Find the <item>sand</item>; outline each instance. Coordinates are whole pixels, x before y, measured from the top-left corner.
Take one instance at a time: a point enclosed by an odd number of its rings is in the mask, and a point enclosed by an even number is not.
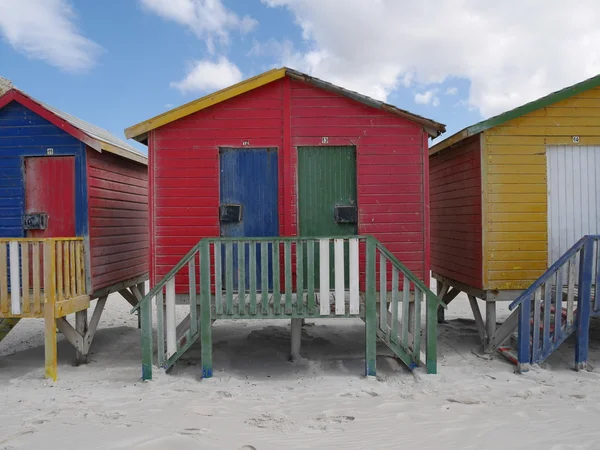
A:
[[[43,321],[23,320],[0,345],[0,449],[148,449],[369,449],[373,448],[466,449],[600,449],[600,376],[594,372],[573,372],[573,339],[568,340],[547,362],[524,375],[514,374],[514,367],[500,356],[490,359],[480,357],[477,332],[465,296],[457,297],[447,313],[448,324],[439,327],[439,375],[427,375],[421,368],[411,373],[395,360],[383,345],[378,348],[378,378],[363,378],[364,324],[354,320],[321,320],[308,323],[303,335],[303,360],[289,363],[289,321],[219,321],[214,325],[214,379],[199,381],[199,349],[194,346],[169,375],[156,370],[154,381],[141,382],[140,339],[136,316],[130,315],[127,303],[117,295],[111,297],[99,327],[88,366],[72,366],[74,350],[61,336],[59,347],[59,379],[55,384],[43,379]],[[593,320],[590,355],[592,367],[600,363],[600,325]],[[500,322],[508,313],[504,306],[497,315]]]

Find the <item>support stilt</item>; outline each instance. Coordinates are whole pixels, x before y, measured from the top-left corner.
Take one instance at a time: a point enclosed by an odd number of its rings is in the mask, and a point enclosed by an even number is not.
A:
[[[79,311],[75,313],[76,326],[75,328],[78,334],[83,337],[85,336],[88,330],[87,309],[85,310]],[[81,364],[87,364],[87,352],[84,352],[84,349],[76,348],[76,359],[75,363],[78,367]]]
[[[291,319],[291,347],[290,360],[293,361],[298,360],[300,357],[301,342],[302,326],[303,319]]]
[[[487,338],[486,347],[489,346],[490,340],[495,334],[496,330],[496,301],[486,301],[486,326]]]

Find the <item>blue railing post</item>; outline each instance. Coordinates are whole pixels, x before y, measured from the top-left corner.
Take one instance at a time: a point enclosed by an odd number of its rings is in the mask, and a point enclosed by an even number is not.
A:
[[[517,358],[518,360],[517,371],[521,373],[526,372],[529,370],[531,359],[531,328],[530,324],[531,316],[531,295],[524,297],[522,303],[518,306],[519,310],[518,317],[518,353]]]
[[[594,258],[594,239],[588,238],[581,251],[580,258],[579,277],[577,303],[577,319],[576,336],[575,359],[575,370],[584,370],[587,368],[591,306],[591,301],[592,273]]]

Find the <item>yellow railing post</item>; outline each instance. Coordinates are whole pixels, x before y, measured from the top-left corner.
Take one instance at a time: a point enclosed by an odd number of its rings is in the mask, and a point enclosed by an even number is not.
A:
[[[55,279],[56,271],[55,242],[51,240],[44,243],[44,291],[45,295],[44,304],[45,336],[45,376],[55,381],[57,377],[57,346],[56,323],[55,313],[56,295]]]

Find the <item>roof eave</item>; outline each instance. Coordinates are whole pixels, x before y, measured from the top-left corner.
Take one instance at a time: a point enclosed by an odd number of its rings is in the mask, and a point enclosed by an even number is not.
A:
[[[398,108],[394,106],[378,101],[355,92],[286,67],[274,69],[183,105],[125,129],[125,137],[143,143],[147,143],[147,133],[151,130],[167,124],[191,114],[229,99],[287,76],[291,78],[309,83],[322,89],[337,93],[374,108],[382,110],[422,125],[428,134],[434,138],[445,132],[445,125]]]
[[[271,70],[228,87],[216,92],[192,101],[166,112],[156,116],[125,129],[125,134],[126,138],[141,141],[141,136],[152,130],[184,117],[200,110],[219,103],[251,90],[272,82],[285,76],[285,68]]]

